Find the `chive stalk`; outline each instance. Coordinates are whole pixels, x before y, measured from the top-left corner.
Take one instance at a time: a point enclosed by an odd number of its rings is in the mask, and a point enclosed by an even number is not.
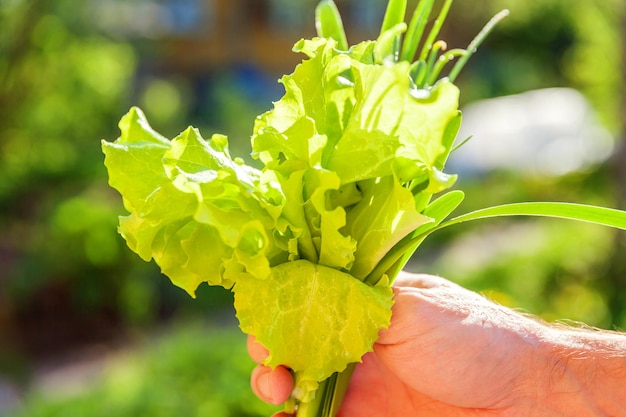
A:
[[[429,72],[429,76],[425,83],[428,85],[434,85],[446,64],[452,61],[456,58],[465,56],[467,53],[467,51],[463,49],[453,49],[441,55],[433,67]]]
[[[415,10],[408,28],[404,43],[403,44],[400,60],[411,62],[416,54],[418,48],[434,3],[434,0],[420,0]]]
[[[470,43],[466,49],[467,53],[462,56],[456,63],[449,74],[448,78],[453,82],[469,59],[476,51],[495,26],[498,23],[503,19],[508,16],[509,12],[506,8],[497,14],[488,22],[474,39]]]
[[[380,35],[382,35],[389,30],[404,22],[407,5],[407,0],[389,0],[381,28]],[[399,57],[401,41],[401,33],[394,36],[392,43],[392,54],[396,61]]]
[[[425,60],[440,31],[447,16],[450,8],[454,0],[446,0],[441,10],[430,31],[420,55],[418,60]]]
[[[317,33],[321,37],[334,39],[337,43],[337,48],[344,51],[348,51],[348,43],[342,19],[338,9],[333,0],[321,0],[318,4],[315,10],[315,21]]]

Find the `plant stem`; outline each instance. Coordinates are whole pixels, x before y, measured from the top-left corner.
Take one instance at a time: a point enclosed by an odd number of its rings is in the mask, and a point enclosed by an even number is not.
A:
[[[398,24],[404,22],[405,12],[406,12],[407,0],[390,0],[387,6],[386,12],[384,18],[381,28],[380,34],[384,33],[385,31],[390,29]]]
[[[387,7],[379,36],[383,34],[384,32],[393,28],[397,25],[404,22],[407,4],[407,0],[390,0]],[[392,41],[392,55],[395,57],[399,56],[401,41],[401,34],[397,34]]]
[[[424,31],[434,3],[434,0],[420,0],[414,12],[404,41],[400,58],[400,59],[411,63],[416,53]]]
[[[333,39],[337,42],[337,48],[341,50],[348,50],[348,43],[342,19],[337,7],[335,3],[331,0],[321,0],[318,4],[315,10],[315,20],[318,36]]]
[[[450,62],[457,57],[463,57],[467,52],[462,49],[453,49],[440,56],[433,68],[429,71],[428,75],[429,77],[426,81],[426,85],[434,85],[446,64]]]
[[[452,4],[453,0],[446,0],[438,16],[433,25],[420,54],[419,60],[425,60],[434,42],[440,31],[447,16],[449,10]]]
[[[356,364],[349,364],[345,370],[339,373],[335,373],[325,380],[321,382],[316,392],[315,398],[308,402],[300,404],[297,411],[297,417],[335,417],[345,396],[350,380]]]
[[[480,45],[488,35],[492,31],[496,24],[506,17],[510,12],[506,9],[497,14],[488,22],[474,39],[470,43],[466,49],[467,53],[460,58],[450,72],[448,77],[452,83],[456,78],[468,60],[476,51]]]

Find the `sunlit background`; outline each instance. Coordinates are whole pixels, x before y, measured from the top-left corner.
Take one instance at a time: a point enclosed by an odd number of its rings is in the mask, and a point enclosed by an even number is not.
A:
[[[0,416],[233,417],[269,415],[274,409],[255,399],[247,385],[252,363],[245,353],[245,338],[237,328],[228,291],[202,286],[195,301],[169,283],[154,264],[143,263],[115,232],[122,206],[120,197],[108,186],[99,141],[118,137],[117,122],[132,104],[142,107],[155,128],[171,138],[192,123],[207,137],[216,132],[230,136],[232,154],[247,158],[253,120],[283,94],[278,79],[301,60],[290,48],[299,38],[314,36],[314,0],[0,0]],[[473,138],[452,155],[447,171],[460,173],[459,187],[468,195],[459,212],[501,203],[536,200],[567,201],[626,208],[626,162],[621,144],[623,135],[625,5],[616,0],[554,0],[527,2],[511,0],[456,0],[442,36],[451,47],[464,47],[491,16],[506,7],[512,11],[474,56],[458,80],[465,117],[460,139]],[[523,219],[467,224],[432,237],[412,260],[409,269],[440,274],[508,305],[554,320],[573,320],[604,328],[626,328],[626,235],[604,228],[555,220]],[[338,0],[351,43],[376,36],[384,12],[385,0]]]

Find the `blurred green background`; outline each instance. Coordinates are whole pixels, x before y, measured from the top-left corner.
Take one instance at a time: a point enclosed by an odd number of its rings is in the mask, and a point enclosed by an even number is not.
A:
[[[117,138],[117,120],[134,104],[142,107],[155,128],[171,138],[191,123],[207,137],[216,131],[230,136],[232,154],[247,157],[253,120],[283,94],[277,79],[301,59],[289,50],[298,39],[314,35],[313,0],[0,0],[0,416],[262,416],[275,410],[255,399],[247,386],[252,363],[245,353],[245,338],[237,328],[228,291],[202,286],[195,301],[170,284],[155,265],[145,263],[129,251],[116,232],[117,216],[123,212],[120,198],[108,185],[99,140]],[[529,174],[504,167],[462,177],[459,185],[468,195],[459,212],[500,203],[535,200],[571,201],[625,208],[626,177],[622,147],[623,134],[625,7],[621,0],[566,0],[523,2],[508,0],[456,1],[442,37],[453,47],[464,47],[494,13],[506,7],[512,12],[475,55],[459,79],[464,106],[483,99],[551,87],[569,87],[580,91],[591,105],[595,117],[615,142],[615,153],[604,162],[558,175]],[[626,236],[608,229],[553,220],[497,220],[461,226],[432,237],[414,257],[409,269],[439,274],[488,295],[502,303],[554,320],[573,320],[604,328],[626,328]],[[337,0],[353,43],[375,36],[384,12],[384,0]]]

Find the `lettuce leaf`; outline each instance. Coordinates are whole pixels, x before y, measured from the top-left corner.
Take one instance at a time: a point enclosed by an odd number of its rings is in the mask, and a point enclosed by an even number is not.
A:
[[[360,187],[363,194],[362,200],[348,212],[347,226],[344,231],[357,240],[358,246],[355,256],[355,261],[350,271],[351,275],[363,281],[387,253],[404,237],[408,235],[421,225],[432,222],[431,218],[416,211],[414,198],[410,190],[402,186],[394,176],[387,176],[377,180],[371,180],[361,183]]]
[[[269,277],[271,265],[287,260],[283,249],[289,246],[284,237],[271,232],[277,227],[277,217],[285,197],[274,181],[268,180],[267,175],[246,165],[237,163],[229,157],[226,137],[215,135],[207,143],[196,129],[189,128],[170,142],[152,130],[141,110],[134,108],[120,121],[121,137],[113,143],[102,142],[110,185],[121,193],[130,215],[120,217],[120,232],[127,242],[129,247],[147,261],[153,258],[174,284],[184,289],[193,296],[198,285],[205,281],[212,285],[232,286],[237,277],[248,274],[261,279]]]
[[[391,318],[392,292],[391,287],[384,285],[373,287],[365,284],[345,273],[303,260],[282,264],[272,268],[271,276],[265,281],[250,279],[239,280],[234,286],[235,306],[242,331],[254,334],[259,342],[271,349],[265,364],[273,367],[286,364],[295,372],[297,391],[305,402],[320,382],[335,372],[343,371],[349,363],[360,362],[363,354],[371,350],[380,329],[388,327]]]
[[[348,54],[337,51],[333,39],[318,39],[299,41],[294,49],[310,57],[297,66],[293,74],[285,76],[280,80],[286,89],[282,99],[274,104],[274,108],[257,118],[252,139],[253,155],[263,162],[267,169],[280,170],[303,166],[323,168],[337,173],[342,184],[395,174],[402,183],[418,179],[425,181],[434,176],[432,172],[449,153],[451,145],[447,140],[446,130],[458,117],[458,88],[444,79],[430,90],[417,91],[411,84],[410,65],[406,62],[378,65],[372,64],[372,52],[362,53],[367,43],[353,47],[353,52]]]
[[[293,73],[282,78],[285,94],[272,109],[257,118],[252,137],[252,155],[265,163],[264,171],[275,172],[284,193],[288,196],[285,212],[298,232],[297,244],[302,257],[316,263],[349,272],[362,280],[399,240],[430,219],[420,214],[426,205],[415,201],[409,188],[417,186],[423,191],[419,197],[420,202],[428,202],[430,194],[448,189],[457,178],[441,172],[459,126],[458,88],[444,79],[431,89],[417,92],[411,84],[409,63],[405,62],[390,64],[374,64],[374,42],[365,42],[355,46],[347,53],[339,51],[334,40],[317,38],[298,42],[293,50],[306,54],[309,58],[297,66]]]

